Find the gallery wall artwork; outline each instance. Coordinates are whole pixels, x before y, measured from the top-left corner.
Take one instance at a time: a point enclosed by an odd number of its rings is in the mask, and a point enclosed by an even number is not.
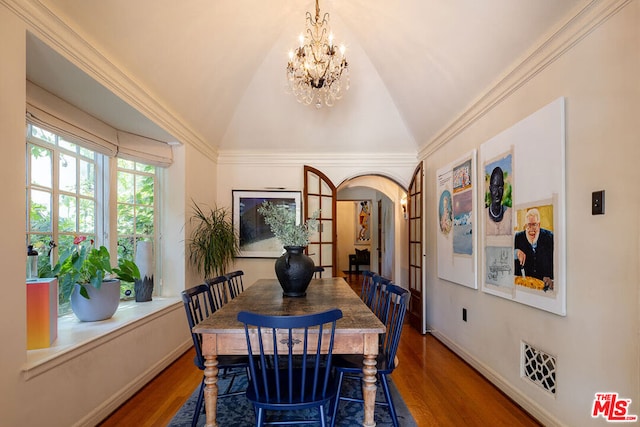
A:
[[[564,98],[559,98],[481,145],[479,153],[478,178],[478,196],[482,203],[480,211],[482,227],[481,247],[483,252],[481,274],[482,290],[489,293],[561,315],[566,315],[565,245],[565,112]]]
[[[438,220],[437,241],[438,276],[451,282],[477,289],[477,255],[476,250],[477,232],[474,228],[476,224],[476,207],[474,179],[475,175],[476,152],[472,151],[461,158],[437,170],[436,194],[438,195],[437,216]]]
[[[485,250],[484,254],[485,270],[485,283],[504,289],[513,289],[513,251],[512,247],[513,231],[513,211],[512,202],[513,180],[512,151],[501,153],[495,158],[485,161],[482,168],[483,176],[482,197],[483,205],[483,217]]]
[[[372,201],[368,200],[354,201],[356,214],[355,221],[355,229],[356,233],[355,238],[355,244],[370,244],[371,240],[371,215]]]
[[[296,223],[300,224],[301,212],[301,193],[293,191],[256,191],[232,190],[233,200],[233,224],[239,236],[240,257],[257,258],[276,258],[283,254],[283,244],[276,238],[258,210],[265,200],[275,205],[285,205],[295,213]]]

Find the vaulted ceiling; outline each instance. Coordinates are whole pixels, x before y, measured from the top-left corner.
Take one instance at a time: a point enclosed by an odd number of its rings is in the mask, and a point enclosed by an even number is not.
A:
[[[318,109],[297,103],[294,97],[285,93],[285,68],[289,49],[295,46],[305,23],[305,12],[315,10],[314,0],[183,0],[39,0],[40,7],[46,8],[134,82],[196,137],[215,151],[267,151],[417,153],[420,147],[433,140],[490,89],[576,15],[593,3],[589,0],[320,0],[321,12],[330,12],[330,25],[337,41],[346,44],[350,70],[351,88],[334,107]],[[116,127],[167,141],[173,139],[168,130],[157,127],[33,37],[28,38],[28,78]]]

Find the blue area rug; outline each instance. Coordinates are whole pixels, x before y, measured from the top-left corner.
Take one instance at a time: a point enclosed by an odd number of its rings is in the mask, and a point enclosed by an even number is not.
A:
[[[252,405],[243,395],[222,398],[218,400],[217,417],[218,425],[222,427],[247,427],[255,425],[255,415]],[[361,426],[363,418],[363,407],[362,403],[342,401],[339,406],[336,426],[342,427]],[[190,398],[177,413],[169,424],[170,427],[183,427],[190,426],[199,388],[196,388]],[[417,426],[407,407],[392,381],[390,379],[390,388],[395,405],[400,426],[412,427]],[[388,412],[388,408],[376,404],[375,421],[377,426],[393,426]],[[343,386],[343,395],[354,396],[362,395],[357,391],[361,386],[359,380],[344,379]],[[317,415],[317,409],[304,411],[298,411],[287,413],[287,419],[314,419]],[[247,381],[245,376],[241,376],[235,379],[233,390],[246,390]],[[274,418],[283,414],[275,412],[268,412],[267,422],[283,418]],[[226,389],[229,379],[220,379],[218,385],[221,392]],[[382,388],[377,386],[377,401],[384,401]],[[204,410],[198,421],[198,426],[204,426],[205,422]],[[329,414],[326,420],[330,420]]]

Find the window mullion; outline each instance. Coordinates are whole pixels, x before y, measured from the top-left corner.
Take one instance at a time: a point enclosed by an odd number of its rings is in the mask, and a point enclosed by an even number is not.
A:
[[[77,233],[80,233],[81,227],[81,222],[82,220],[81,215],[81,211],[80,202],[81,204],[80,195],[80,186],[81,178],[80,180],[81,172],[80,174],[81,169],[81,165],[80,158],[76,152],[74,158],[76,165],[76,174],[75,179],[76,183],[75,190],[75,195],[74,195],[76,202],[75,211],[76,209],[76,223],[75,225]]]
[[[98,177],[96,185],[96,224],[97,232],[100,236],[100,244],[108,247],[110,253],[114,253],[115,247],[113,240],[109,237],[115,234],[111,222],[111,218],[115,218],[113,210],[115,201],[113,198],[115,191],[110,190],[115,183],[113,178],[114,174],[112,172],[114,159],[102,156],[96,163],[96,176]]]
[[[166,178],[166,171],[162,168],[156,168],[156,172],[154,178],[154,204],[156,215],[154,215],[154,249],[155,278],[156,294],[163,295],[163,265],[162,261],[163,257],[163,239],[164,239],[161,225],[161,213],[164,212],[164,198],[160,196],[160,187],[165,188]]]
[[[51,223],[52,239],[55,244],[52,250],[52,255],[51,259],[53,263],[58,262],[60,246],[59,231],[59,194],[61,193],[59,187],[59,161],[60,151],[57,146],[52,147],[52,175],[51,210]]]

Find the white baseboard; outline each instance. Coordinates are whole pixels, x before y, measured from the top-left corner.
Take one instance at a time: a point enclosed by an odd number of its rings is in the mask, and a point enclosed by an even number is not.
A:
[[[115,394],[109,399],[104,401],[103,404],[96,408],[88,414],[84,418],[74,425],[74,427],[89,427],[96,426],[130,398],[191,347],[194,344],[190,336],[186,341],[139,376],[133,380],[125,387]]]
[[[532,400],[517,389],[492,369],[477,359],[470,353],[436,329],[429,327],[427,330],[447,347],[475,369],[489,381],[504,393],[544,426],[555,427],[560,427],[564,425],[536,402]]]

